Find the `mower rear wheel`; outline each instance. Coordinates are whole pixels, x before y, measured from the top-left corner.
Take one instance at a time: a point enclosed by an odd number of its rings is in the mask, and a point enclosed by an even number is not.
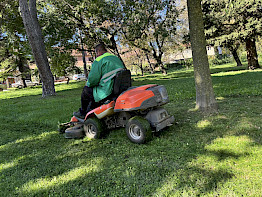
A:
[[[134,116],[136,117],[131,118],[128,122],[125,129],[128,137],[131,141],[138,144],[142,144],[148,141],[152,138],[152,133],[149,122],[145,119],[144,118],[139,116]]]
[[[103,132],[104,128],[103,130],[103,125],[102,121],[97,118],[91,118],[87,119],[84,123],[84,131],[86,136],[91,139],[96,139],[100,137]]]

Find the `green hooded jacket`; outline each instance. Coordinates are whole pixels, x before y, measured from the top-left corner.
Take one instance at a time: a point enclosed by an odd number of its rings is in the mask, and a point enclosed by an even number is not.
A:
[[[116,74],[119,71],[125,68],[122,62],[118,57],[107,52],[102,55],[96,58],[92,65],[90,72],[88,76],[88,80],[86,84],[86,86],[91,87],[93,87],[93,95],[96,103],[97,102],[98,102],[111,94],[113,89],[113,78]]]

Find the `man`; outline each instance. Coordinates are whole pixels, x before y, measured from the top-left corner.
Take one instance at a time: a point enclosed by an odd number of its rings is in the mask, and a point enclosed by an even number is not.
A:
[[[85,118],[86,113],[92,110],[96,105],[96,103],[104,99],[109,96],[112,92],[113,88],[113,78],[117,72],[125,68],[122,61],[118,57],[107,52],[106,48],[105,48],[104,44],[98,44],[95,48],[96,58],[92,65],[91,70],[88,76],[88,80],[82,92],[81,97],[81,107],[78,111],[73,113],[74,116],[81,118]]]

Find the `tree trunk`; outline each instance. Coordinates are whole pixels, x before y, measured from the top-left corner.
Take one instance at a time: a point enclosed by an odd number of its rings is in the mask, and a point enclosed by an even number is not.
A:
[[[260,68],[260,66],[258,62],[258,57],[256,47],[256,42],[255,37],[251,38],[248,38],[246,41],[247,61],[248,59],[248,68],[254,70],[252,69]]]
[[[157,56],[154,52],[154,58],[156,59],[157,63],[157,64],[160,68],[160,70],[161,70],[163,75],[166,75],[167,73],[166,69],[164,67],[161,58],[162,60],[162,56]]]
[[[207,55],[206,46],[206,42],[204,32],[203,18],[201,6],[201,0],[187,0],[188,14],[189,21],[190,37],[191,44],[193,57],[194,73],[195,77],[196,95],[196,108],[203,112],[210,113],[217,112],[217,103],[215,99],[212,82]]]
[[[25,81],[27,77],[26,74],[27,76],[27,71],[29,74],[29,66],[27,69],[24,64],[24,60],[23,57],[19,56],[17,58],[17,63],[19,72],[21,73],[21,77],[23,88],[27,87],[27,85]]]
[[[91,56],[91,58],[89,58],[89,62],[90,61],[93,63],[95,59],[95,56],[92,54],[95,53],[91,50],[88,50],[88,51]]]
[[[81,50],[82,54],[83,65],[84,71],[85,76],[88,77],[87,67],[86,64],[86,59],[85,52],[83,46],[83,44],[81,49],[83,50]]]
[[[235,61],[236,61],[237,65],[238,66],[242,66],[242,64],[237,52],[237,49],[233,47],[229,47],[229,49],[231,52],[233,56]]]
[[[38,22],[37,15],[36,4],[36,0],[29,0],[29,6],[27,0],[19,0],[19,5],[23,21],[27,34],[29,42],[31,46],[35,61],[39,71],[40,77],[41,75],[42,85],[42,97],[50,96],[51,95],[55,95],[54,80],[53,76],[51,72],[46,53],[44,43],[40,26]]]
[[[144,72],[143,67],[142,60],[139,60],[139,66],[141,71],[141,75],[144,76]]]
[[[149,57],[147,53],[145,53],[146,55],[147,60],[150,67],[151,74],[154,74],[154,68],[151,62],[150,61]]]
[[[125,64],[118,50],[114,35],[111,35],[110,42],[111,40],[112,48],[116,53],[119,58],[122,62],[125,68],[126,69],[127,69]]]
[[[78,31],[80,32],[78,32],[80,36],[81,50],[83,63],[84,73],[85,76],[88,77],[88,74],[86,62],[86,58],[85,54],[84,45],[83,47],[84,43],[82,38],[82,34],[80,30]]]
[[[160,67],[160,71],[161,70],[163,75],[166,75],[167,73],[166,69],[164,67],[162,61],[162,54],[164,53],[157,54],[156,50],[153,49],[153,54],[154,59],[157,61],[157,65]],[[152,48],[153,48],[153,44],[151,42],[150,44]]]
[[[163,75],[167,75],[167,70],[165,69],[163,63],[162,65],[162,61],[161,64],[159,66],[161,70]]]

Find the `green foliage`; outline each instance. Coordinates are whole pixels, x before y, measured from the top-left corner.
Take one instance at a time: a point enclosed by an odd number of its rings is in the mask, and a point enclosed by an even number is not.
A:
[[[13,76],[15,71],[18,69],[21,73],[22,77],[23,77],[29,74],[28,69],[28,62],[31,58],[31,54],[29,46],[26,40],[24,26],[18,8],[18,1],[5,0],[2,3],[3,8],[0,12],[0,24],[1,22],[0,33],[0,78],[5,78],[8,76]]]
[[[256,0],[246,1],[239,0],[235,1],[227,0],[218,1],[212,0],[208,0],[203,2],[203,10],[205,22],[206,35],[209,40],[213,43],[217,45],[231,45],[240,40],[244,40],[249,37],[253,37],[255,35],[260,35],[262,27],[261,22],[262,17],[261,13],[261,2]]]
[[[242,65],[237,54],[237,51],[241,43],[245,43],[247,53],[248,65],[250,69],[258,68],[260,67],[257,60],[256,41],[257,37],[261,35],[262,25],[262,14],[261,1],[255,0],[248,1],[238,0],[234,1],[230,0],[223,0],[219,1],[211,0],[204,0],[203,3],[203,10],[205,22],[206,36],[209,42],[213,44],[218,46],[220,45],[228,48],[232,53],[238,65]]]
[[[55,2],[52,4],[47,1],[40,1],[42,2],[38,2],[40,8],[38,9],[39,15],[39,23],[41,24],[42,28],[43,34],[45,37],[45,44],[48,54],[52,54],[53,50],[55,50],[54,48],[60,47],[60,51],[61,49],[65,50],[69,50],[77,47],[78,43],[78,41],[76,37],[75,38],[77,23],[76,25],[74,20],[69,20],[71,19],[66,17],[66,10],[65,8],[61,10],[55,6]],[[63,6],[65,6],[64,3]]]
[[[212,65],[221,65],[229,63],[232,63],[233,62],[232,57],[229,56],[225,54],[221,55],[220,56],[218,55],[209,57],[209,64]]]
[[[260,196],[262,191],[261,175],[262,147],[261,129],[262,125],[261,112],[262,98],[262,70],[251,71],[228,64],[211,67],[215,92],[220,108],[219,113],[212,116],[204,116],[194,110],[195,93],[193,73],[193,69],[174,71],[165,76],[158,74],[135,77],[133,85],[140,85],[152,83],[165,85],[169,93],[170,103],[164,106],[176,118],[176,124],[166,130],[154,135],[152,140],[144,145],[137,145],[130,142],[127,138],[124,129],[111,130],[105,138],[97,140],[90,140],[86,138],[77,140],[70,140],[66,139],[56,131],[58,122],[66,122],[70,120],[72,112],[80,105],[80,95],[84,82],[56,85],[57,96],[41,100],[41,88],[28,88],[0,93],[0,128],[1,132],[0,145],[0,188],[2,196],[166,196]]]
[[[144,0],[146,1],[139,1],[135,3],[131,1],[122,1],[123,11],[124,9],[123,22],[122,29],[121,29],[123,36],[123,42],[130,46],[134,46],[153,56],[157,63],[157,64],[162,65],[162,57],[163,53],[169,50],[168,44],[175,41],[174,37],[176,34],[176,27],[177,23],[176,19],[179,13],[174,1],[150,1]]]
[[[175,69],[177,70],[185,68],[188,69],[192,67],[193,67],[193,60],[194,59],[190,58],[185,60],[180,60],[175,63],[169,64],[166,65],[168,69]]]
[[[71,73],[73,73],[79,69],[75,66],[76,59],[75,58],[71,56],[71,51],[67,52],[60,51],[56,51],[52,56],[50,62],[50,66],[53,74],[59,76],[66,76]]]
[[[55,31],[63,34],[62,39],[64,42],[60,45],[64,46],[66,44],[71,44],[73,48],[79,48],[80,43],[84,43],[88,51],[92,51],[94,46],[97,42],[104,41],[112,50],[116,50],[115,36],[119,36],[118,32],[119,28],[119,22],[117,22],[118,16],[122,16],[121,15],[115,3],[110,1],[105,1],[103,0],[97,1],[82,0],[78,1],[60,0],[58,1],[50,1],[46,6],[50,5],[52,9],[48,10],[48,14],[42,13],[51,21],[49,28],[52,30],[55,26]],[[53,35],[54,39],[57,43],[59,40]],[[69,40],[71,42],[66,42]],[[46,32],[49,34],[49,31]]]

